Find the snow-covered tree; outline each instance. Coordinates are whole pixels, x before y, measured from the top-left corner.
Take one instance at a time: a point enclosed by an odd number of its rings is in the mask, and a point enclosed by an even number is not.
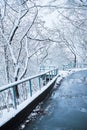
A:
[[[0,57],[3,58],[2,63],[0,70],[2,71],[5,76],[5,84],[8,83],[22,79],[24,77],[26,77],[35,73],[41,63],[42,64],[48,65],[51,63],[57,66],[57,65],[61,66],[65,64],[73,63],[74,67],[79,63],[86,63],[87,62],[86,57],[87,59],[87,55],[85,54],[87,50],[87,41],[86,37],[87,25],[86,19],[87,15],[86,6],[87,2],[84,0],[60,0],[62,1],[54,0],[43,0],[45,1],[39,0],[1,0],[0,7],[0,48],[1,54],[0,52]]]

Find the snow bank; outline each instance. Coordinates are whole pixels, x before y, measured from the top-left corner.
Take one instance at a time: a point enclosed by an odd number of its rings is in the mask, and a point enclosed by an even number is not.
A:
[[[40,95],[54,82],[57,78],[58,76],[59,75],[55,76],[52,80],[48,82],[46,86],[42,87],[40,91],[39,89],[35,94],[33,94],[31,98],[29,95],[28,99],[27,99],[19,105],[18,104],[17,109],[11,108],[10,109],[9,113],[8,111],[7,113],[7,109],[4,109],[2,112],[2,116],[0,118],[0,128],[2,126],[14,117],[22,110],[32,102]]]

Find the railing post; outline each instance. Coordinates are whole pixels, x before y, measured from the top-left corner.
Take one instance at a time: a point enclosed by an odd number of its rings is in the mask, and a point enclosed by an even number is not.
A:
[[[14,105],[15,109],[17,109],[17,105],[16,98],[16,90],[14,85],[13,87],[13,91],[14,101]]]
[[[55,77],[56,75],[56,69],[54,71],[55,73]]]
[[[46,73],[44,76],[44,85],[46,85],[46,79],[47,81],[46,77]]]
[[[55,68],[53,71],[53,77],[55,77]]]
[[[39,88],[41,91],[41,87],[40,76],[38,77],[39,83]]]
[[[56,76],[58,73],[58,69],[56,69]]]
[[[51,80],[53,77],[53,69],[51,72]]]
[[[65,66],[63,64],[63,70],[65,70]]]
[[[30,90],[30,96],[32,96],[32,87],[31,80],[29,80],[29,84]]]
[[[51,80],[53,77],[53,70],[49,73],[51,73],[50,78]]]
[[[49,82],[51,78],[51,76],[50,71],[49,73]]]

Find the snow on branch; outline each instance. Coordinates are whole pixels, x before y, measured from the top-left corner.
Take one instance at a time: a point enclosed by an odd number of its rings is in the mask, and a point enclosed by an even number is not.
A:
[[[26,57],[25,65],[24,69],[22,73],[19,77],[18,80],[19,78],[19,80],[23,78],[23,77],[26,73],[28,64],[28,60],[34,55],[37,53],[38,53],[38,51],[44,48],[43,46],[39,48],[30,55],[28,53],[28,46],[27,35],[26,38],[26,43],[25,47],[26,53],[27,54]]]
[[[32,22],[28,29],[26,31],[21,39],[21,42],[23,40],[28,33],[32,27],[33,26],[38,14],[38,10],[37,10]]]
[[[5,36],[1,29],[0,30],[0,31],[7,44],[9,48],[12,59],[15,65],[17,63],[16,59],[14,55],[12,46],[10,45],[8,40]]]

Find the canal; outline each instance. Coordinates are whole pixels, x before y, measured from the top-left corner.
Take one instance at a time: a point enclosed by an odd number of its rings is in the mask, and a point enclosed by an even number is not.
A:
[[[28,130],[87,130],[87,71],[78,71],[80,72],[76,72],[65,78],[61,84],[61,85],[56,87],[51,94],[50,97],[43,102],[39,104],[35,110],[33,112],[25,121],[19,128],[19,129]]]

